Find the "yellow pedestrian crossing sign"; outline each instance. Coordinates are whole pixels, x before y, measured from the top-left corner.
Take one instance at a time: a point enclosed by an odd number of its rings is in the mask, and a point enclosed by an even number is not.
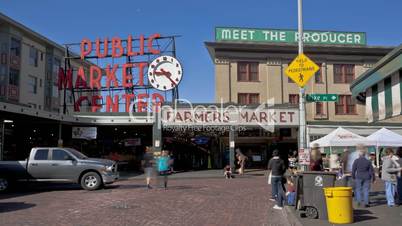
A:
[[[298,86],[302,87],[306,86],[305,85],[314,74],[319,70],[319,66],[316,64],[304,54],[299,54],[291,63],[285,71],[285,72],[289,78],[290,77]]]

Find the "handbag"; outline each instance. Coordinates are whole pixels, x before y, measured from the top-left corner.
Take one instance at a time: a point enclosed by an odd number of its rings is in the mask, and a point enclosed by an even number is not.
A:
[[[268,176],[268,183],[270,186],[271,182],[272,172],[271,170]]]

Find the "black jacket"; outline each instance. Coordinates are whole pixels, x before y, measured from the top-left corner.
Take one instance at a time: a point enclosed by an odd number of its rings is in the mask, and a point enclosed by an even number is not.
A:
[[[283,160],[278,157],[271,158],[268,164],[268,170],[271,170],[272,174],[272,176],[283,176],[286,170],[285,164]]]

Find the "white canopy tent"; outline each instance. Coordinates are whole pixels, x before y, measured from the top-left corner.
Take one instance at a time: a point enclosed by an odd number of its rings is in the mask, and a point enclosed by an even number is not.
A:
[[[400,135],[396,133],[385,128],[383,128],[379,130],[368,136],[367,138],[376,142],[375,147],[376,145],[376,164],[378,167],[380,158],[379,153],[379,147],[402,147],[402,135]]]
[[[376,142],[372,140],[367,139],[367,138],[354,133],[347,130],[341,127],[339,127],[327,135],[310,143],[310,147],[317,145],[321,148],[329,147],[331,158],[332,160],[333,151],[333,147],[346,147],[344,148],[351,147],[356,147],[357,145],[370,146],[375,146]],[[335,160],[334,160],[330,162],[330,168],[336,168],[338,167]],[[352,156],[348,157],[352,159]]]
[[[341,127],[339,127],[327,135],[310,143],[310,147],[317,145],[320,147],[346,147],[359,145],[370,146],[375,146],[376,142],[367,138],[351,132]]]

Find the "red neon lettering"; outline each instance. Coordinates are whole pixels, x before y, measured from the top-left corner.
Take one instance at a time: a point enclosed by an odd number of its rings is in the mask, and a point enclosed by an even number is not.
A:
[[[122,70],[123,72],[122,84],[124,86],[122,87],[131,88],[133,85],[132,81],[133,77],[128,71],[128,69],[133,67],[133,64],[127,63],[129,64],[123,64]]]
[[[97,89],[101,89],[101,86],[100,81],[102,77],[102,73],[100,68],[96,66],[92,65],[90,67],[90,88],[93,89],[94,89],[95,86]],[[94,75],[97,74],[97,76]]]
[[[139,75],[139,80],[138,85],[143,86],[144,86],[144,67],[147,67],[148,65],[148,63],[146,62],[139,62],[141,63],[137,63],[137,65],[139,68],[138,77]]]
[[[83,66],[80,66],[77,73],[77,77],[75,85],[75,88],[85,88],[85,89],[87,88],[87,84],[85,75]]]
[[[140,56],[144,55],[144,36],[142,35],[140,36],[139,41],[140,42],[139,47],[139,52],[133,51],[132,48],[133,48],[132,43],[132,37],[130,34],[127,41],[127,56],[135,56],[140,55]]]
[[[153,93],[152,96],[152,103],[153,107],[152,111],[155,112],[159,112],[160,109],[164,101],[164,97],[161,94],[157,93]]]
[[[106,70],[106,74],[107,78],[106,83],[107,88],[110,88],[110,84],[112,80],[113,81],[113,85],[116,89],[118,86],[118,82],[115,74],[118,67],[118,65],[117,64],[113,65],[113,66],[112,70],[110,64],[107,64]]]
[[[108,53],[108,38],[106,38],[108,37],[104,38],[103,43],[103,54],[100,53],[100,49],[101,49],[100,47],[101,43],[100,38],[97,38],[96,41],[96,53],[99,58],[103,58],[107,57]]]
[[[153,40],[159,38],[160,38],[160,34],[157,33],[152,35],[148,38],[147,48],[148,46],[148,52],[152,53],[150,54],[156,54],[154,55],[160,54],[160,50],[154,49],[153,46]]]
[[[86,100],[87,101],[88,101],[88,97],[86,96],[81,96],[74,104],[74,110],[75,112],[79,112],[80,110],[80,106],[82,106],[82,102]]]
[[[91,107],[92,112],[96,112],[100,109],[103,107],[98,103],[99,102],[97,101],[102,99],[102,96],[98,95],[94,95],[96,96],[92,96]]]
[[[81,59],[84,59],[86,55],[87,57],[92,51],[92,43],[89,39],[85,38],[81,41],[80,48],[80,53]]]
[[[147,110],[148,102],[145,100],[144,102],[144,97],[146,100],[149,96],[149,95],[145,93],[146,94],[138,94],[137,101],[137,111],[140,112],[146,112]]]
[[[119,97],[118,95],[114,95],[114,99],[113,101],[110,95],[109,95],[107,96],[106,97],[106,112],[110,112],[110,108],[112,107],[112,112],[118,112],[119,101]]]
[[[130,109],[131,104],[131,100],[134,99],[135,95],[133,94],[124,94],[123,97],[124,97],[126,101],[126,105],[125,108],[126,112],[129,112],[133,109]]]
[[[63,89],[63,84],[64,86],[64,88],[72,89],[72,68],[68,69],[66,75],[65,73],[63,69],[63,68],[60,67],[58,77],[59,77],[58,82],[58,89],[61,90]]]
[[[122,56],[124,52],[124,50],[122,46],[121,39],[117,37],[113,37],[115,38],[112,38],[112,57],[114,58],[118,58]],[[117,54],[116,52],[117,48],[119,50]]]

